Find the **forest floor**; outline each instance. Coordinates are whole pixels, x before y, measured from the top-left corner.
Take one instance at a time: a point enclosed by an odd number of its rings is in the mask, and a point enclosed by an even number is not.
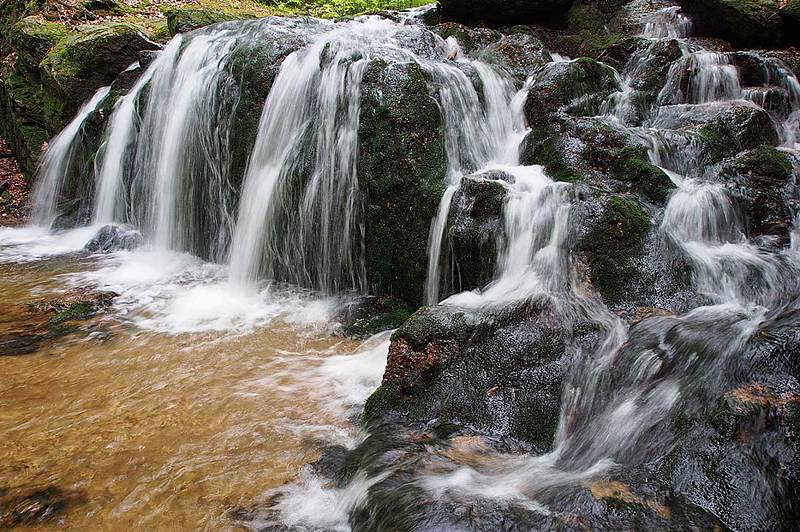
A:
[[[19,225],[25,222],[28,213],[27,200],[28,192],[26,182],[21,173],[14,155],[4,139],[0,138],[0,226],[8,226]]]

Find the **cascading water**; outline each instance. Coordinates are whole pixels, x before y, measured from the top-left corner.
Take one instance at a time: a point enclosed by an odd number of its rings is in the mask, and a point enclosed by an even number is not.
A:
[[[440,85],[440,104],[443,112],[448,163],[446,189],[431,227],[428,248],[428,264],[425,295],[426,303],[433,304],[439,302],[441,294],[443,244],[446,226],[452,200],[464,175],[482,170],[494,165],[517,165],[519,160],[519,147],[527,130],[522,113],[522,108],[527,93],[525,89],[515,93],[510,79],[486,63],[475,60],[463,59],[457,43],[452,38],[447,41],[451,49],[450,56],[456,56],[456,65],[437,65],[429,67],[435,85]],[[463,69],[474,69],[481,83],[484,105]]]
[[[64,182],[70,171],[81,130],[85,122],[107,96],[110,91],[110,87],[102,87],[95,93],[91,99],[82,105],[75,117],[63,130],[50,141],[37,170],[36,183],[33,192],[31,222],[35,225],[49,227],[59,212],[57,206]]]

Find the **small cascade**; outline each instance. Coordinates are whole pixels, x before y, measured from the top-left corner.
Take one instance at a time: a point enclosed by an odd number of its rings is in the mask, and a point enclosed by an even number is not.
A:
[[[435,304],[441,300],[442,268],[444,255],[443,244],[452,200],[459,187],[462,176],[499,165],[517,165],[519,160],[519,147],[527,131],[522,112],[528,90],[514,91],[511,81],[489,65],[478,61],[461,59],[456,65],[438,64],[428,67],[435,84],[439,87],[440,101],[446,127],[445,133],[448,160],[447,186],[432,224],[428,243],[428,264],[425,294],[427,304]],[[482,87],[483,105],[474,87],[462,68],[475,70]],[[447,41],[458,59],[461,53],[453,38]]]
[[[510,184],[500,180],[508,189],[508,197],[504,205],[505,241],[498,258],[496,280],[483,289],[454,295],[445,300],[442,304],[463,307],[488,307],[520,301],[563,290],[567,284],[564,276],[568,270],[567,255],[564,244],[568,231],[571,186],[564,183],[554,183],[544,172],[541,166],[518,166],[514,167],[496,167],[506,172],[513,178]]]
[[[95,224],[105,224],[126,220],[124,212],[127,204],[125,171],[129,168],[129,160],[139,128],[137,109],[141,93],[151,80],[161,61],[167,61],[168,55],[162,53],[137,81],[128,93],[117,101],[109,121],[107,136],[98,156],[100,163],[96,173],[96,188],[93,220]]]
[[[739,82],[738,72],[735,66],[731,65],[726,54],[704,51],[699,51],[692,54],[687,58],[688,68],[691,73],[688,85],[690,103],[700,104],[725,100],[737,99],[742,97],[742,89]]]
[[[377,57],[394,62],[423,61],[401,45],[403,28],[384,20],[352,22],[323,36],[312,45],[290,55],[284,62],[267,99],[261,118],[257,140],[249,162],[230,255],[231,279],[237,283],[252,283],[262,276],[286,280],[298,285],[331,293],[345,291],[366,292],[367,284],[362,248],[361,201],[357,178],[358,138],[362,78],[371,61]]]
[[[36,184],[32,193],[32,210],[31,221],[34,225],[48,227],[52,224],[58,213],[58,203],[64,183],[70,171],[78,144],[78,140],[84,123],[105,99],[110,91],[110,87],[103,87],[98,89],[91,99],[82,105],[73,120],[57,135],[48,144],[47,149],[43,155],[38,167],[35,180]]]

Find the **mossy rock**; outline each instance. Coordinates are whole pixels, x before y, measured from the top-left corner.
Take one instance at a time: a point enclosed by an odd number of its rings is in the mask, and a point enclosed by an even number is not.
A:
[[[33,16],[29,16],[22,19],[11,27],[11,40],[18,54],[18,61],[22,61],[24,68],[35,70],[50,49],[66,36],[69,30],[64,24],[45,21]]]
[[[623,300],[626,295],[626,287],[636,279],[639,274],[637,260],[642,253],[647,236],[651,229],[650,218],[636,202],[623,196],[612,196],[606,204],[600,217],[591,227],[580,243],[579,248],[584,255],[590,270],[590,276],[592,283],[602,296],[607,305],[613,305]]]
[[[790,241],[790,234],[792,223],[792,211],[790,207],[790,190],[794,170],[788,155],[770,146],[761,146],[755,149],[744,152],[724,164],[720,174],[742,207],[746,218],[748,236],[753,237],[767,236],[774,237],[779,245],[787,245]]]
[[[260,15],[256,13],[236,12],[227,11],[223,9],[219,10],[215,10],[185,7],[175,7],[166,10],[167,27],[170,35],[175,35],[179,33],[186,33],[207,26],[218,23],[235,20],[245,20],[259,17]]]
[[[502,221],[503,207],[509,190],[498,180],[509,180],[503,173],[491,173],[487,175],[469,176],[462,178],[459,190],[454,194],[448,221],[447,237],[456,267],[457,279],[453,280],[450,292],[457,292],[479,288],[488,284],[494,278],[498,244],[502,237],[504,229]]]
[[[454,308],[438,307],[420,310],[393,334],[383,385],[367,400],[363,418],[364,423],[373,423],[384,416],[399,415],[412,422],[438,421],[465,425],[486,433],[510,436],[531,445],[542,453],[551,448],[558,421],[562,380],[572,348],[562,328],[556,327],[546,316],[553,310],[533,304],[502,311],[472,314]],[[592,327],[575,327],[577,343],[586,342],[587,349],[597,339]]]
[[[713,118],[698,129],[701,158],[708,164],[712,164],[745,150],[757,148],[762,145],[776,146],[780,143],[778,134],[772,119],[766,111],[753,105],[737,104],[730,104]]]
[[[345,335],[355,338],[363,338],[371,336],[380,332],[399,328],[411,315],[411,310],[403,301],[389,297],[368,297],[354,303],[353,308],[348,309],[342,319],[344,323],[342,331]]]
[[[116,76],[138,60],[138,55],[141,51],[158,49],[158,45],[148,38],[145,28],[127,23],[115,23],[101,26],[80,26],[63,39],[47,53],[40,65],[40,70],[47,95],[45,103],[45,117],[49,125],[61,127],[74,115],[81,103],[85,101],[99,88],[105,85],[110,85]]]
[[[456,40],[464,52],[469,53],[486,47],[498,41],[502,38],[502,34],[498,31],[486,28],[477,28],[451,22],[448,22],[437,25],[432,29],[445,40],[452,37]]]
[[[535,37],[524,33],[515,33],[504,37],[499,41],[490,45],[483,54],[494,60],[502,64],[521,81],[525,81],[534,68],[550,62],[552,58],[547,48],[542,41]]]
[[[583,57],[571,62],[550,63],[541,67],[535,78],[535,82],[530,89],[525,106],[525,112],[529,125],[545,123],[549,114],[563,108],[568,108],[568,112],[576,116],[591,116],[599,113],[601,104],[613,92],[620,89],[614,70],[592,59]]]
[[[373,60],[364,75],[360,127],[359,184],[365,199],[365,243],[367,275],[373,294],[397,296],[415,309],[422,301],[426,275],[428,234],[431,222],[437,211],[439,201],[443,193],[446,164],[441,114],[438,105],[429,93],[426,79],[420,66],[415,63],[390,65],[380,60]]]
[[[641,194],[653,203],[661,205],[665,204],[674,185],[668,176],[659,168],[650,163],[646,148],[636,145],[630,145],[622,149],[615,155],[612,165],[616,178],[630,184],[632,191]]]
[[[525,165],[537,164],[543,166],[547,175],[555,181],[571,183],[580,182],[582,175],[578,168],[568,162],[565,156],[565,151],[561,145],[561,137],[547,126],[538,125],[533,127],[522,143],[521,152],[521,162]]]

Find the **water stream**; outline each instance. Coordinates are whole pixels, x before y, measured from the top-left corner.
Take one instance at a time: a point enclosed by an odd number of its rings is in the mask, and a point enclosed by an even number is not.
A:
[[[787,301],[786,287],[798,273],[797,229],[792,227],[793,245],[783,249],[748,237],[742,213],[716,165],[703,165],[682,123],[732,105],[766,108],[778,128],[783,152],[800,157],[800,82],[775,60],[764,59],[765,87],[745,87],[732,55],[705,48],[689,38],[693,24],[674,7],[659,10],[642,29],[647,43],[617,75],[619,89],[603,102],[598,120],[642,144],[676,186],[655,225],[663,250],[687,262],[700,304],[680,315],[664,315],[633,329],[578,280],[570,231],[580,186],[554,181],[540,165],[521,166],[519,148],[529,130],[523,108],[536,76],[519,86],[504,69],[466,55],[453,38],[443,40],[412,20],[365,17],[343,23],[271,19],[218,25],[171,40],[113,107],[95,164],[93,211],[84,228],[50,232],[83,124],[111,92],[101,88],[47,148],[38,174],[31,227],[0,230],[1,299],[10,309],[0,323],[0,341],[41,326],[42,318],[27,305],[79,287],[118,293],[108,312],[61,336],[49,338],[33,356],[0,358],[0,430],[7,439],[0,472],[0,488],[59,484],[85,502],[82,511],[69,516],[68,527],[85,530],[101,522],[132,528],[221,528],[241,519],[253,527],[288,526],[346,530],[351,513],[394,469],[357,471],[349,481],[333,487],[305,466],[319,456],[320,442],[352,448],[366,437],[352,421],[381,380],[389,346],[389,332],[361,342],[338,337],[338,312],[353,296],[370,293],[364,250],[364,199],[359,186],[359,134],[363,83],[372,63],[419,64],[442,113],[447,168],[441,201],[430,226],[425,303],[477,315],[542,300],[553,304],[559,323],[590,322],[601,338],[592,352],[576,350],[563,386],[559,422],[551,452],[541,455],[492,452],[478,464],[453,461],[417,471],[412,484],[437,499],[490,499],[543,513],[587,483],[665,453],[674,440],[665,422],[677,409],[698,409],[705,395],[725,388],[738,353],[771,311]],[[498,242],[493,281],[479,289],[455,294],[449,283],[448,222],[454,198],[465,178],[492,180],[506,190],[502,209],[503,239]],[[232,157],[242,101],[238,59],[256,53],[275,55],[258,117],[245,163]],[[655,47],[675,39],[680,49],[663,90],[644,117],[637,115],[635,84]],[[131,223],[146,236],[141,249],[94,255],[80,252],[94,233],[105,223]],[[772,107],[765,91],[776,87],[785,92],[785,107]],[[256,519],[250,506],[259,500],[272,511]]]

